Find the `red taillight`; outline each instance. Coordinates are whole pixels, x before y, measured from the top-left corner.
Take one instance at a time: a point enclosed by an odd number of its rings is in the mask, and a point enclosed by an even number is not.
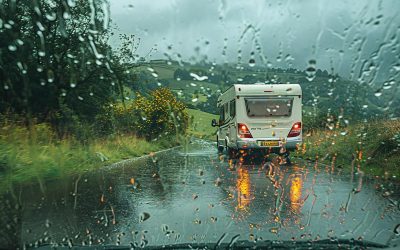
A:
[[[288,137],[295,137],[300,135],[301,133],[301,122],[297,122],[294,124],[293,125],[288,135]]]
[[[238,133],[240,138],[253,138],[249,130],[245,124],[239,123],[238,124]]]

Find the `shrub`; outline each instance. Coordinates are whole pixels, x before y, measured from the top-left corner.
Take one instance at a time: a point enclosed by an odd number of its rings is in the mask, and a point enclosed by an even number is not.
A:
[[[167,88],[160,88],[151,92],[149,97],[145,97],[139,94],[137,96],[134,102],[133,111],[136,117],[136,132],[138,136],[143,137],[149,140],[159,137],[162,134],[174,134],[185,133],[188,126],[188,115],[186,111],[186,107],[182,102],[178,101],[171,91]]]

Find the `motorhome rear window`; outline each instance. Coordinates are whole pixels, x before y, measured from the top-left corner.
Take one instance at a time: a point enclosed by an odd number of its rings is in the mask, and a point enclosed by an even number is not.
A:
[[[282,117],[290,117],[292,110],[293,98],[245,98],[246,109],[248,117],[255,117],[253,118],[262,117],[274,117],[278,116]]]

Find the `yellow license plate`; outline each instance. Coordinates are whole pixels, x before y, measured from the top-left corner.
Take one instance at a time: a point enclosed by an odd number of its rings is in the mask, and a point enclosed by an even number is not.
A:
[[[279,141],[260,141],[258,142],[260,146],[271,147],[275,147],[279,146]]]

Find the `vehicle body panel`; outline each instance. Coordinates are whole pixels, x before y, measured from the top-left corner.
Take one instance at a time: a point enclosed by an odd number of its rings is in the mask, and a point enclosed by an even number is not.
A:
[[[280,148],[293,149],[302,142],[302,133],[295,137],[287,137],[295,122],[302,122],[301,105],[302,107],[302,94],[300,85],[296,84],[275,84],[271,85],[259,84],[246,85],[242,84],[235,84],[223,93],[218,100],[217,106],[220,111],[219,129],[217,135],[218,141],[218,145],[235,149],[258,148]],[[250,132],[252,138],[241,138],[238,132],[238,124],[245,124]],[[255,108],[264,107],[265,104],[267,112],[264,115],[263,110],[259,110],[252,113],[250,109]],[[271,111],[268,107],[269,103],[275,103],[279,104],[274,106],[278,108]],[[281,114],[278,112],[284,108],[288,109]],[[289,108],[279,106],[285,103]],[[262,141],[276,141],[276,143],[264,142]],[[276,112],[277,116],[272,112]]]

